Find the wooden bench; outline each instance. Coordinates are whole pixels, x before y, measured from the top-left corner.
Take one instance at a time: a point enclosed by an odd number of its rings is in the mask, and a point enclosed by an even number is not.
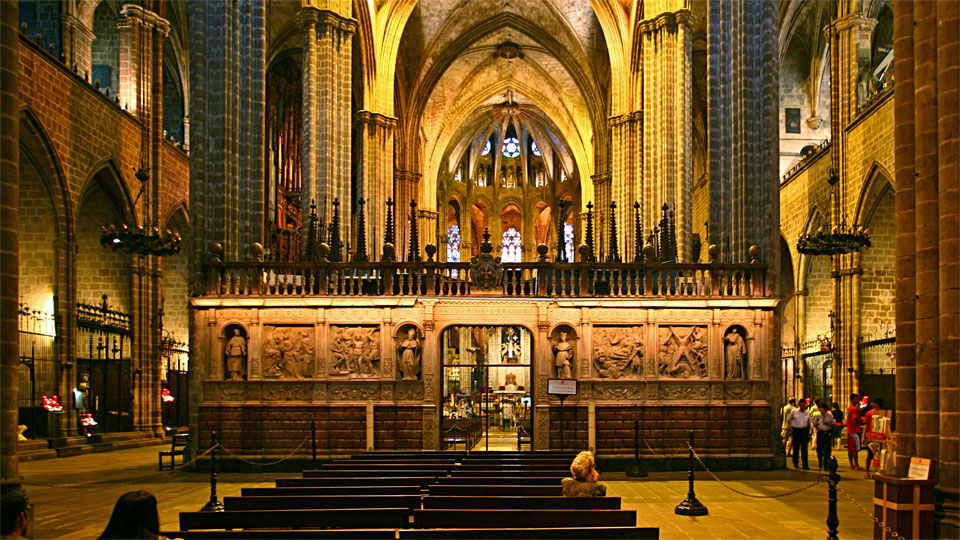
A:
[[[171,448],[168,450],[162,450],[158,452],[159,470],[164,470],[164,457],[170,456],[170,463],[169,467],[171,470],[175,468],[175,457],[179,455],[182,463],[182,457],[184,453],[184,448],[188,445],[189,433],[184,427],[171,435]]]
[[[659,540],[659,529],[647,527],[584,527],[560,528],[552,527],[532,529],[528,528],[510,529],[497,528],[483,529],[416,529],[399,531],[399,538],[413,540],[427,540],[455,538],[468,540],[479,539],[518,540],[524,539],[565,540]]]
[[[343,477],[321,478],[289,478],[276,480],[276,487],[320,487],[343,486],[425,486],[436,482],[436,477]]]
[[[454,470],[458,472],[463,471],[510,471],[514,470],[535,471],[549,471],[553,472],[560,471],[564,471],[569,475],[569,466],[565,466],[552,464],[504,464],[498,465],[494,464],[476,465],[471,465],[466,464],[456,466]]]
[[[224,509],[228,511],[257,510],[323,509],[340,508],[356,508],[360,509],[383,508],[404,508],[411,509],[420,507],[421,499],[420,494],[414,495],[303,495],[278,497],[264,496],[228,496],[223,499]]]
[[[554,527],[587,527],[636,526],[636,510],[630,510],[496,510],[460,509],[454,510],[424,509],[414,511],[414,528],[457,528],[469,523],[473,528],[531,528]]]
[[[322,464],[320,469],[314,469],[323,471],[332,470],[382,470],[386,471],[401,470],[433,470],[446,471],[456,466],[455,462],[437,463],[433,462],[427,463],[385,463],[350,462],[346,463],[336,463]]]
[[[508,459],[464,458],[461,463],[462,466],[478,467],[483,466],[520,465],[538,465],[562,467],[569,467],[573,460],[548,458],[530,459],[514,458]]]
[[[414,460],[429,459],[458,459],[463,457],[465,453],[461,451],[454,452],[450,451],[373,451],[360,454],[352,454],[349,459],[360,460],[371,459],[380,460],[399,459],[410,459]]]
[[[284,540],[340,539],[375,540],[396,539],[396,531],[392,529],[310,529],[302,530],[280,529],[249,529],[247,530],[209,530],[175,531],[161,532],[160,534],[168,538],[181,538],[185,540],[203,539],[218,540],[269,540],[273,539]]]
[[[400,459],[396,460],[379,459],[375,460],[353,460],[335,459],[321,465],[321,467],[340,466],[344,466],[349,465],[357,467],[373,467],[379,465],[399,465],[411,467],[430,468],[439,468],[448,467],[456,465],[457,461],[453,459],[443,460],[439,459],[419,460]]]
[[[553,477],[562,478],[570,476],[570,470],[537,470],[515,469],[500,469],[496,470],[482,469],[477,470],[454,470],[449,472],[450,477],[475,477],[498,476],[535,477]]]
[[[180,512],[180,529],[185,530],[210,529],[227,530],[231,529],[278,528],[327,528],[346,529],[369,528],[391,528],[395,529],[408,527],[410,510],[406,508],[355,509],[342,508],[338,509],[292,510],[257,510],[210,512]]]
[[[420,495],[422,488],[416,484],[412,486],[337,486],[315,487],[247,487],[241,488],[241,496],[275,497],[292,496],[335,495],[351,496],[360,495]]]
[[[474,485],[432,485],[427,488],[430,496],[524,496],[532,497],[551,496],[562,496],[562,484],[541,486],[531,485]]]
[[[551,476],[547,477],[537,476],[533,477],[521,476],[512,476],[504,477],[490,476],[486,477],[480,476],[460,476],[458,477],[440,477],[436,479],[434,483],[442,485],[468,485],[472,484],[481,485],[561,485],[562,478],[558,476]]]
[[[441,496],[429,495],[423,499],[423,509],[506,509],[529,510],[542,510],[546,509],[567,510],[581,509],[586,510],[621,510],[621,497],[574,497],[552,496],[545,497],[517,496],[510,495],[504,496]]]
[[[427,470],[409,469],[337,469],[303,470],[303,478],[324,478],[347,477],[375,477],[379,476],[388,477],[436,477],[447,473],[446,469],[431,469]]]

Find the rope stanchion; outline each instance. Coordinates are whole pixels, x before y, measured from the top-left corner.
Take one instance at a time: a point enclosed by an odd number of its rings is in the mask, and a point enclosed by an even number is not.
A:
[[[270,466],[278,464],[290,459],[296,455],[301,450],[308,440],[312,440],[310,436],[306,436],[295,449],[285,456],[277,460],[268,462],[256,462],[246,459],[224,447],[220,446],[226,454],[228,454],[235,459],[244,463],[255,466]]]
[[[679,454],[683,451],[688,449],[687,443],[685,443],[679,447],[670,454],[664,455],[657,452],[651,447],[645,438],[641,436],[641,438],[648,449],[654,456],[661,459],[674,457]]]
[[[725,488],[733,492],[746,497],[758,499],[774,499],[788,497],[809,489],[827,480],[827,475],[822,475],[816,480],[802,487],[792,491],[774,495],[763,495],[747,493],[739,490],[728,485],[724,482],[712,471],[706,466],[697,452],[693,449],[691,444],[690,450],[698,462],[711,477]]]
[[[692,516],[700,516],[708,514],[708,510],[696,497],[694,489],[694,459],[695,453],[693,448],[694,440],[694,433],[692,429],[689,432],[689,448],[688,481],[689,485],[687,497],[679,504],[675,508],[675,513],[679,515]]]
[[[640,428],[640,424],[639,420],[634,420],[634,462],[628,466],[625,472],[626,476],[631,477],[647,477],[648,473],[640,459],[639,450]]]
[[[838,540],[838,532],[839,520],[837,510],[837,493],[840,476],[837,472],[838,464],[835,457],[831,456],[828,463],[829,473],[827,476],[828,482],[828,516],[826,522],[828,529],[828,533],[827,540]]]
[[[851,504],[864,514],[872,519],[877,524],[881,526],[887,533],[889,535],[897,540],[905,540],[897,532],[890,527],[886,525],[872,513],[860,506],[852,496],[841,488],[837,487],[837,491],[845,496],[849,500]]]
[[[217,494],[217,483],[216,460],[217,453],[216,450],[218,446],[216,431],[211,431],[211,439],[210,486],[211,490],[210,499],[200,510],[206,512],[220,512],[224,511],[223,505],[219,502]]]

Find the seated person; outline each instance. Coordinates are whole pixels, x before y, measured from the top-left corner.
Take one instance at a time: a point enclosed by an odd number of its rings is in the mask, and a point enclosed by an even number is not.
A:
[[[15,488],[5,487],[1,497],[0,515],[2,519],[2,527],[0,531],[0,538],[7,539],[18,539],[31,538],[32,514],[32,505],[27,498],[26,493],[22,488]]]
[[[156,497],[149,492],[141,490],[126,493],[118,499],[106,528],[99,538],[104,539],[141,539],[168,540],[165,536],[159,534],[159,517]]]
[[[598,482],[600,473],[596,470],[594,457],[591,451],[583,451],[576,456],[570,467],[572,478],[566,478],[562,480],[562,492],[564,497],[601,497],[606,496],[606,486]]]

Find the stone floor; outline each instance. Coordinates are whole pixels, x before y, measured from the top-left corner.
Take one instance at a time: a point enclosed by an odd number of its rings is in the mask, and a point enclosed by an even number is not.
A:
[[[175,471],[157,472],[157,451],[163,446],[157,446],[20,464],[20,471],[27,483],[26,489],[35,505],[35,538],[95,538],[102,532],[117,498],[128,490],[147,489],[158,497],[162,530],[178,529],[178,512],[199,510],[209,499],[209,475]],[[826,534],[827,487],[825,482],[790,497],[763,500],[746,497],[730,491],[701,472],[697,474],[696,492],[699,500],[709,508],[709,516],[687,517],[675,515],[673,509],[686,496],[687,486],[685,473],[656,473],[647,478],[631,479],[616,473],[605,473],[602,479],[608,486],[608,494],[622,496],[624,508],[638,509],[638,525],[660,527],[662,539],[709,538],[824,538]],[[816,479],[815,472],[790,470],[763,472],[726,472],[719,475],[729,486],[751,494],[776,495],[798,489]],[[872,538],[872,521],[841,494],[839,498],[840,538]],[[219,475],[219,496],[239,495],[241,486],[271,486],[278,473],[227,473]],[[863,479],[863,473],[843,470],[841,486],[864,508],[872,511],[872,482]]]

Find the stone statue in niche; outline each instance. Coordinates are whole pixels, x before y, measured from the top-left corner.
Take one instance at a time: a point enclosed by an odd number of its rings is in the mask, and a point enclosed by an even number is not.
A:
[[[573,347],[567,340],[568,332],[561,330],[559,340],[554,346],[556,373],[557,377],[563,379],[569,379],[573,378],[571,366],[573,362],[574,356]]]
[[[421,343],[416,328],[411,327],[407,331],[406,338],[400,341],[398,348],[399,367],[403,380],[417,380],[420,372],[421,352]]]
[[[695,326],[684,332],[685,328],[668,327],[660,328],[661,337],[660,341],[659,372],[661,376],[671,378],[707,378],[707,348],[702,327]]]
[[[313,328],[281,327],[271,327],[267,326],[264,331],[263,359],[264,367],[261,374],[265,378],[293,379],[302,378],[313,378],[313,363],[315,359],[314,332]]]
[[[225,345],[224,352],[227,377],[224,380],[242,380],[243,363],[247,355],[247,340],[241,333],[241,328],[234,327],[232,331],[232,335]]]
[[[597,376],[601,378],[619,379],[624,378],[636,378],[643,375],[643,360],[642,327],[594,327],[594,344],[593,359]]]
[[[734,326],[728,329],[724,337],[724,349],[725,377],[728,379],[744,379],[746,375],[745,369],[747,357],[747,349],[741,327]]]
[[[378,327],[331,327],[331,352],[333,360],[331,368],[332,374],[366,378],[379,376],[380,368],[380,332]]]

